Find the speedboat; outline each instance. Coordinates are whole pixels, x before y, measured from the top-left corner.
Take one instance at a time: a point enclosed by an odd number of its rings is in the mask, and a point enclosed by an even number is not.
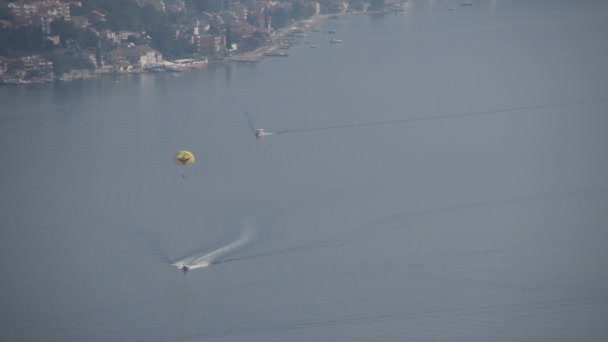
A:
[[[263,129],[256,129],[255,132],[255,136],[258,137],[269,135],[270,135],[273,133],[267,132]]]

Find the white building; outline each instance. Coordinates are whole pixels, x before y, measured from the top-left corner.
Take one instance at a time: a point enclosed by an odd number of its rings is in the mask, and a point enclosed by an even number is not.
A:
[[[155,50],[148,46],[132,46],[124,49],[126,57],[133,66],[137,68],[143,69],[149,66],[157,64],[163,60],[161,53]]]

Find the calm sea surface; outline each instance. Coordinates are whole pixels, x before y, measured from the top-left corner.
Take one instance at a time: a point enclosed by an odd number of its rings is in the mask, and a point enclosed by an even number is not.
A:
[[[268,58],[256,64],[219,65],[188,73],[112,76],[71,83],[0,87],[0,341],[231,341],[606,341],[608,337],[608,71],[608,2],[599,0],[474,0],[474,7],[452,0],[409,0],[405,15],[359,16],[324,22],[290,49],[288,58]],[[183,168],[171,162],[176,150],[188,149],[196,155],[196,164]],[[276,134],[256,140],[251,128],[263,128]],[[193,269],[184,274],[176,265],[189,264]],[[343,40],[342,44],[329,44],[331,37]]]

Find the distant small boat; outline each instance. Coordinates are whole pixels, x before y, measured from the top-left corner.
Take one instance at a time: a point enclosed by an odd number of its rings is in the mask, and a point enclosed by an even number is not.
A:
[[[455,11],[456,9],[456,7],[452,7],[454,6],[450,7],[449,8],[450,11]]]
[[[268,52],[263,54],[265,55],[263,56],[278,57],[284,57],[288,56],[288,54],[284,52]]]
[[[258,137],[270,135],[272,135],[272,133],[271,132],[267,132],[263,129],[256,129],[255,132],[255,136]]]
[[[464,6],[473,6],[473,2],[469,1],[465,1],[464,3],[463,1],[461,5]]]
[[[342,40],[338,39],[334,39],[336,38],[332,39],[331,38],[330,43],[334,44],[338,43],[342,43]]]
[[[310,48],[316,48],[316,45],[312,44],[314,45],[310,45]]]

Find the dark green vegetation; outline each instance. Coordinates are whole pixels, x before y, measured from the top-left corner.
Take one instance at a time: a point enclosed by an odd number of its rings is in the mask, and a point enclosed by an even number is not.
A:
[[[149,5],[141,7],[134,1],[114,0],[83,0],[81,8],[75,6],[71,6],[71,15],[76,16],[84,16],[94,11],[97,11],[106,15],[106,20],[92,23],[96,29],[101,31],[107,29],[114,31],[124,30],[139,33],[152,37],[150,40],[150,45],[161,52],[168,58],[177,58],[194,51],[187,49],[186,42],[175,39],[175,28],[182,24],[185,17],[174,15],[159,11]],[[144,41],[134,42],[137,43],[146,43]]]

